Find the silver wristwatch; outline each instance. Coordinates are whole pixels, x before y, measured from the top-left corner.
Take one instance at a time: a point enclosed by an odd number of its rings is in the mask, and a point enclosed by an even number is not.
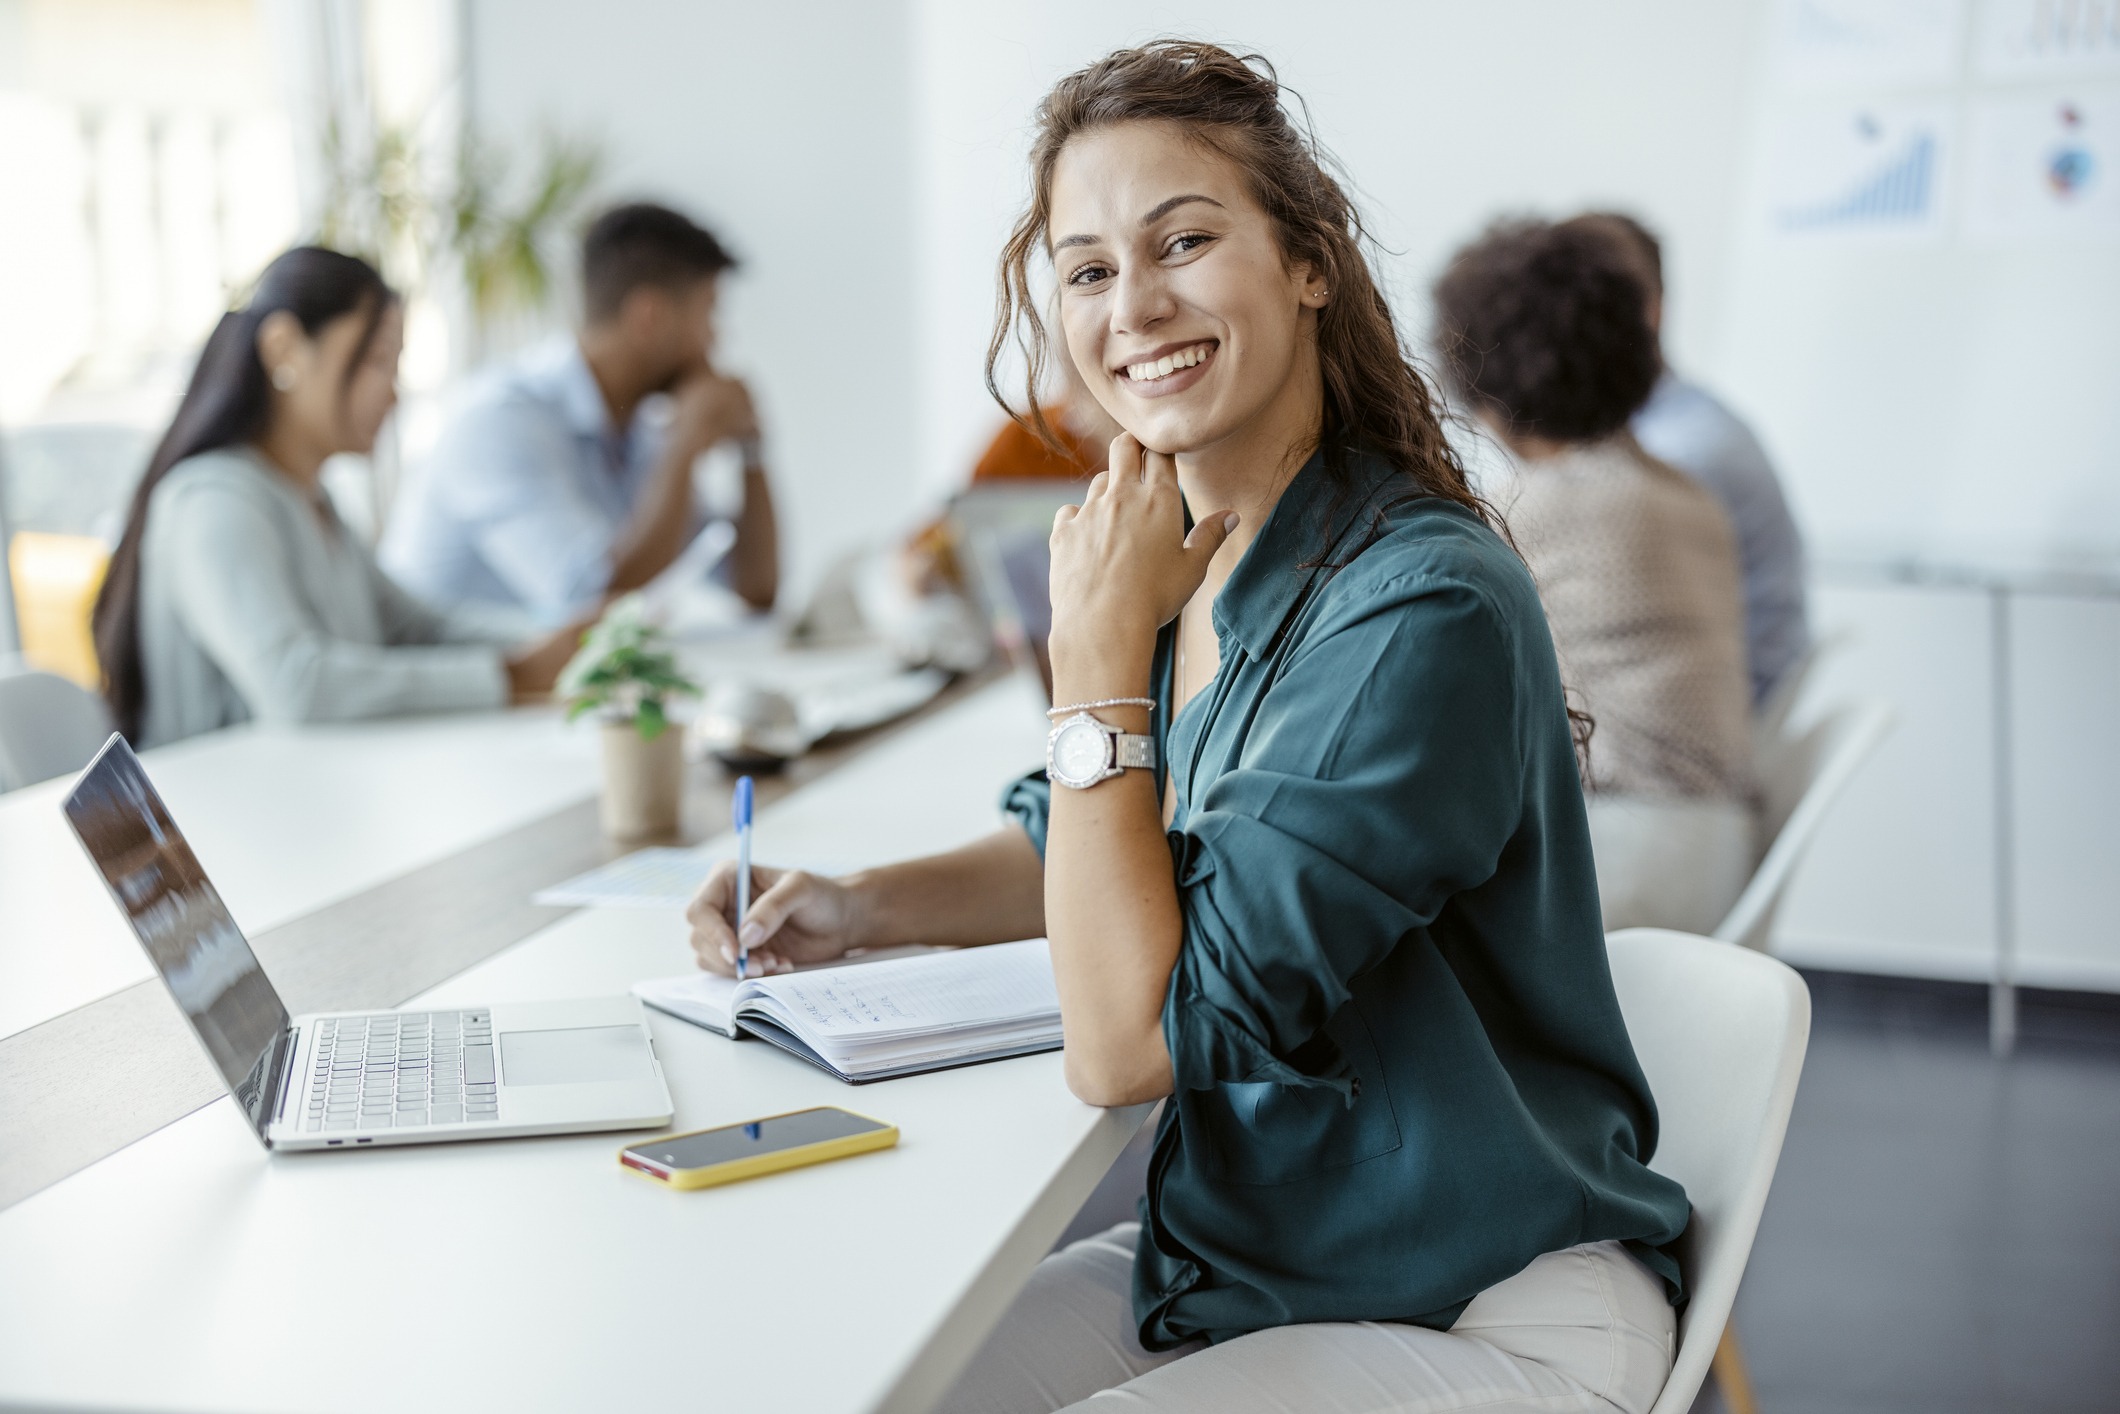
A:
[[[1054,724],[1048,736],[1047,774],[1050,781],[1076,790],[1087,789],[1130,768],[1153,770],[1156,766],[1156,749],[1153,737],[1125,733],[1083,711]]]

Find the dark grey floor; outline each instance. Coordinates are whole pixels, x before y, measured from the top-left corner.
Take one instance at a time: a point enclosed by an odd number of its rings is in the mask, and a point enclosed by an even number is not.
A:
[[[2011,1060],[1988,1055],[1984,988],[1812,973],[1813,1038],[1781,1165],[1735,1315],[1763,1414],[2102,1414],[2120,1409],[2120,998],[2060,993],[2024,993],[2022,1045]],[[1705,1395],[1697,1411],[1719,1407]]]

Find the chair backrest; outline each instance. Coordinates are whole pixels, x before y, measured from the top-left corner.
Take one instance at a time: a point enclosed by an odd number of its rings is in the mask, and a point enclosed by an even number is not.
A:
[[[0,789],[14,789],[83,769],[113,731],[112,717],[103,699],[60,677],[40,671],[0,672]]]
[[[1753,729],[1756,745],[1771,741],[1784,733],[1787,723],[1822,660],[1839,649],[1839,637],[1812,640],[1798,658],[1787,667],[1755,709],[1753,716]]]
[[[1762,743],[1757,766],[1762,792],[1762,832],[1770,843],[1749,882],[1714,933],[1715,938],[1759,950],[1765,950],[1775,911],[1801,857],[1814,840],[1833,802],[1893,726],[1894,712],[1884,703],[1865,700],[1836,709],[1802,732]]]
[[[1731,1311],[1777,1165],[1806,1050],[1810,1021],[1809,992],[1795,971],[1769,957],[1709,939],[1663,930],[1631,929],[1607,937],[1614,982],[1629,1033],[1659,1109],[1661,1133],[1651,1167],[1685,1185],[1694,1212],[1679,1255],[1691,1298],[1680,1314],[1678,1348],[1671,1376],[1650,1414],[1685,1414],[1702,1384]]]

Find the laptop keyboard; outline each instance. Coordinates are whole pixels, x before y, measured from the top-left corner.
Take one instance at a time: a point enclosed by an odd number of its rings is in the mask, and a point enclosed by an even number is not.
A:
[[[306,1131],[369,1129],[497,1120],[497,1093],[490,1011],[327,1016],[319,1021],[302,1127]]]

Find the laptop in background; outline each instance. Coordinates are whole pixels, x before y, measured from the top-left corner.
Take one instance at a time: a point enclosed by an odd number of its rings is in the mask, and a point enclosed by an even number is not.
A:
[[[246,1118],[267,1149],[323,1149],[667,1126],[674,1110],[639,1002],[631,996],[423,1011],[290,1014],[126,741],[114,733],[64,802],[67,819]]]
[[[1055,512],[1061,505],[1080,504],[1088,485],[1084,479],[1006,481],[974,485],[953,499],[948,514],[957,544],[964,546],[963,564],[974,603],[1019,670],[1036,675],[1049,703],[1053,689],[1049,645],[1051,627],[1049,539]]]

